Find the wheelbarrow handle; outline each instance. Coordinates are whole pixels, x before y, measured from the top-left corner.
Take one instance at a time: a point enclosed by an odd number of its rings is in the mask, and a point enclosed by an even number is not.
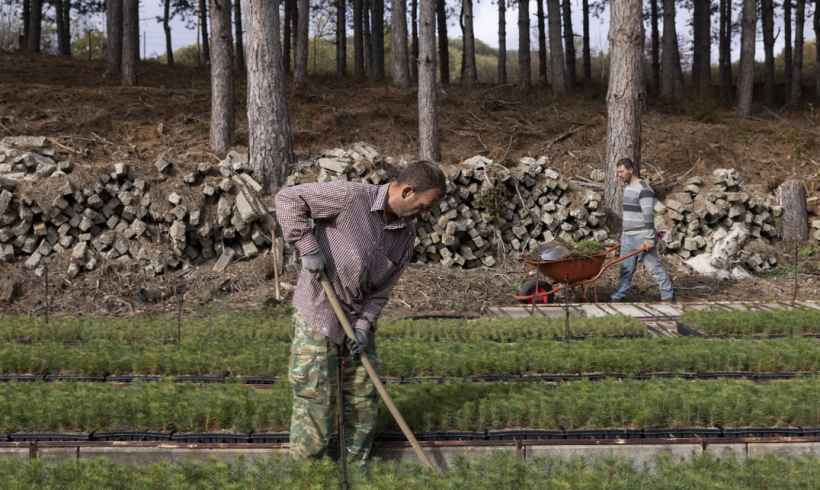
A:
[[[361,352],[359,355],[361,361],[383,400],[417,455],[425,466],[430,469],[438,472],[424,452],[387,391],[379,376],[365,352]],[[358,344],[354,331],[341,307],[333,289],[324,271],[319,274],[319,280],[334,311],[348,337]]]

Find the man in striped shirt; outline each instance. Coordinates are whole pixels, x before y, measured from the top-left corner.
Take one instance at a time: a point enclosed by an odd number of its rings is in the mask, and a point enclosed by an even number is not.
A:
[[[293,459],[317,459],[324,456],[333,428],[337,390],[336,383],[337,357],[344,358],[344,418],[347,458],[351,461],[367,459],[375,435],[378,395],[358,356],[363,350],[378,369],[378,359],[374,338],[378,318],[393,288],[412,257],[416,231],[413,221],[416,217],[424,218],[446,193],[446,180],[440,168],[434,163],[423,161],[409,164],[392,183],[380,186],[344,181],[300,185],[282,189],[275,197],[276,214],[283,231],[283,238],[298,249],[302,258],[302,270],[293,299],[294,313],[291,331],[292,342],[289,369],[289,380],[294,392],[290,440],[290,452]],[[355,333],[356,341],[347,338],[316,275],[324,270]]]
[[[622,237],[620,253],[622,257],[645,246],[647,250],[621,261],[619,285],[611,298],[611,302],[622,302],[626,293],[630,286],[639,259],[643,262],[644,266],[657,282],[659,286],[662,300],[666,302],[675,302],[675,296],[671,283],[658,258],[656,246],[658,238],[654,228],[654,194],[650,186],[635,173],[634,163],[628,158],[622,158],[617,165],[618,176],[626,185],[623,194],[623,216]]]

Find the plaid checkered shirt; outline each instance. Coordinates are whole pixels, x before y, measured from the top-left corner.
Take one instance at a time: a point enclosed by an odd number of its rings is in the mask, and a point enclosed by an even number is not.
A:
[[[390,293],[411,259],[416,232],[414,223],[397,220],[388,223],[385,214],[388,185],[379,186],[343,181],[325,183],[305,184],[282,189],[275,197],[276,213],[285,240],[296,247],[303,256],[320,248],[327,260],[325,272],[353,328],[376,332],[378,318],[389,297]],[[346,336],[320,284],[308,270],[302,269],[292,303],[305,319],[310,327],[341,345]],[[312,230],[309,223],[310,218],[315,223]]]

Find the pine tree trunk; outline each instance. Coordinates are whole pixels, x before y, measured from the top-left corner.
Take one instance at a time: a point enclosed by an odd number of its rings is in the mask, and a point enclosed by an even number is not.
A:
[[[659,31],[658,8],[658,0],[650,0],[650,19],[652,32],[651,33],[651,58],[652,80],[652,92],[656,98],[660,93],[660,50]]]
[[[419,54],[418,37],[418,0],[411,0],[412,11],[411,14],[412,37],[411,44],[411,53],[412,59],[410,60],[412,76],[413,80],[418,80],[418,58]]]
[[[727,100],[734,100],[733,95],[732,65],[731,58],[731,44],[733,36],[733,31],[734,27],[732,23],[732,0],[727,0],[726,11],[726,23],[727,39],[725,47],[724,59],[727,67],[725,72],[726,78],[725,83],[727,95],[728,95]]]
[[[337,77],[341,78],[346,76],[346,36],[347,38],[346,28],[347,24],[346,19],[346,13],[345,0],[337,0],[337,4],[336,45],[336,67]]]
[[[574,35],[572,27],[572,17],[570,0],[563,0],[563,27],[565,47],[566,77],[567,77],[566,88],[566,93],[570,95],[574,92],[576,81],[576,61],[574,39]]]
[[[774,48],[774,5],[773,0],[762,0],[762,25],[764,48],[765,57],[764,64],[764,103],[767,105],[773,105],[775,100],[775,71]]]
[[[232,25],[231,21],[232,11],[231,0],[210,0],[210,9],[211,31],[213,39],[213,54],[211,62],[211,108],[210,141],[212,149],[217,152],[228,152],[235,141],[235,103],[234,90]]]
[[[23,0],[23,10],[22,14],[23,30],[23,34],[24,40],[21,50],[28,50],[28,41],[30,38],[31,16],[31,0]],[[119,69],[119,66],[116,68]]]
[[[506,0],[497,0],[498,4],[498,15],[499,29],[498,34],[499,38],[498,59],[498,71],[497,82],[500,84],[507,84],[506,61],[506,21],[505,17],[506,11]]]
[[[698,87],[701,83],[701,55],[702,21],[702,10],[703,4],[702,0],[692,0],[692,50],[691,77],[691,87]]]
[[[437,0],[436,8],[439,40],[439,57],[440,79],[442,85],[448,85],[450,82],[450,76],[449,45],[447,31],[447,22],[446,5],[445,0]]]
[[[464,79],[466,83],[473,84],[477,82],[477,71],[475,49],[475,44],[473,18],[473,5],[472,0],[463,0],[465,34],[464,39],[464,55],[465,59],[464,68]]]
[[[465,54],[466,50],[464,42],[466,38],[465,34],[464,15],[463,0],[462,1],[462,8],[459,17],[459,25],[461,30],[462,38],[462,44],[460,70],[460,81],[464,82],[465,72],[465,65],[466,63],[465,58]]]
[[[519,65],[518,82],[525,88],[531,87],[530,45],[529,14],[529,4],[528,0],[519,0],[519,16],[518,20],[519,36]]]
[[[72,3],[71,0],[63,0],[63,7],[62,12],[64,29],[63,32],[64,40],[63,45],[65,48],[64,55],[70,57],[72,56],[71,49],[71,29],[70,12]]]
[[[294,9],[292,7],[294,0],[284,0],[284,15],[283,38],[283,65],[284,73],[286,74],[290,72],[291,52],[291,44],[292,34],[291,29],[293,13]]]
[[[792,59],[792,41],[791,18],[791,0],[784,0],[783,4],[784,10],[784,40],[785,44],[784,49],[784,86],[785,100],[787,103],[792,99],[791,94],[793,70]]]
[[[419,21],[419,70],[418,93],[419,123],[419,159],[434,162],[440,161],[440,152],[437,119],[436,92],[436,22],[437,0],[419,0],[420,4]]]
[[[793,61],[793,71],[792,82],[791,99],[796,106],[801,96],[802,86],[801,88],[802,77],[803,55],[805,10],[805,0],[797,0],[795,14],[795,31]]]
[[[106,0],[106,16],[105,23],[106,23],[108,51],[107,55],[108,61],[108,73],[118,73],[122,68],[122,4],[123,0]]]
[[[291,35],[290,39],[291,53],[293,58],[292,63],[294,67],[293,68],[295,71],[295,51],[297,42],[298,30],[298,19],[299,15],[298,8],[298,0],[283,0],[291,3]]]
[[[123,0],[122,7],[123,7],[122,64],[121,70],[122,74],[122,86],[133,86],[137,85],[136,59],[136,53],[138,49],[134,44],[138,37],[134,35],[138,30],[138,8],[138,0]]]
[[[588,0],[582,0],[583,18],[583,81],[585,90],[589,91],[592,87],[591,66],[590,39],[589,28],[589,4]]]
[[[362,5],[363,27],[365,73],[368,79],[373,79],[373,68],[374,62],[372,48],[372,40],[370,17],[371,0],[364,0]]]
[[[642,50],[644,35],[641,0],[610,0],[611,15],[609,35],[610,55],[610,67],[609,86],[607,96],[608,119],[607,134],[607,158],[605,192],[605,203],[611,214],[610,224],[612,229],[621,230],[623,187],[617,176],[617,162],[623,158],[630,158],[635,166],[635,173],[640,176],[641,156],[642,107],[645,101],[644,86],[643,55]]]
[[[279,14],[276,3],[265,0],[246,0],[248,68],[247,108],[249,135],[249,166],[253,171],[254,178],[262,187],[262,193],[272,195],[285,183],[290,167],[294,160],[291,130],[290,126],[280,43]]]
[[[242,23],[241,0],[234,0],[234,13],[236,37],[235,41],[236,49],[236,62],[237,68],[241,74],[245,71],[245,58],[244,53],[243,30]]]
[[[726,63],[726,45],[729,40],[729,37],[726,28],[726,22],[727,0],[719,0],[719,67],[720,89],[720,98],[727,100],[731,100],[726,87],[726,73],[727,66],[730,70],[731,65]]]
[[[353,12],[354,42],[354,73],[356,77],[363,78],[365,74],[364,69],[364,51],[363,28],[363,0],[353,0]]]
[[[700,46],[701,54],[700,58],[701,62],[700,77],[701,85],[705,87],[709,86],[711,82],[711,0],[700,0],[703,2],[701,20],[702,24],[701,31],[701,44]]]
[[[166,45],[166,57],[168,66],[173,67],[174,65],[174,57],[172,45],[171,29],[169,24],[170,14],[170,6],[171,0],[164,0],[163,29],[164,29]]]
[[[373,80],[379,82],[384,80],[385,73],[384,30],[384,0],[371,0],[372,15],[371,20],[371,35],[373,62]]]
[[[757,9],[756,0],[744,0],[742,18],[742,29],[740,63],[740,69],[738,87],[738,117],[742,119],[750,118],[751,114],[754,74],[754,67],[756,24]]]
[[[681,52],[679,46],[677,37],[675,37],[674,40],[675,47],[674,51],[675,61],[674,67],[681,89],[681,91],[685,84],[682,67],[681,58]]]
[[[208,31],[208,13],[206,5],[207,4],[206,0],[199,0],[199,10],[201,31],[202,53],[202,63],[206,65],[210,62],[210,45]],[[138,26],[137,28],[137,36],[138,34]],[[139,47],[137,43],[137,48]]]
[[[550,83],[554,92],[559,93],[567,93],[566,80],[567,80],[565,66],[562,42],[561,23],[561,8],[558,0],[546,0],[548,13],[549,30],[550,70],[549,68]]]
[[[808,217],[804,184],[799,180],[790,180],[780,185],[777,189],[777,196],[778,204],[783,210],[779,230],[782,240],[791,244],[801,244],[809,238]]]
[[[42,15],[43,11],[43,0],[31,0],[31,9],[29,27],[29,34],[27,38],[28,46],[28,51],[32,53],[39,53],[41,44]]]
[[[296,41],[294,61],[294,72],[293,81],[294,85],[298,85],[307,77],[308,65],[309,33],[309,25],[310,17],[309,10],[310,4],[309,0],[298,0],[298,23],[296,35]]]
[[[546,31],[544,5],[543,4],[544,0],[536,0],[537,10],[538,45],[539,45],[538,53],[539,65],[539,82],[542,87],[548,86],[548,80],[546,38]]]
[[[815,84],[816,86],[816,102],[820,102],[820,49],[816,46]],[[816,0],[813,21],[815,36],[816,39],[820,39],[820,0]]]
[[[678,72],[680,68],[677,45],[675,0],[663,0],[663,30],[662,70],[661,93],[661,98],[666,101],[673,103],[681,99],[682,85],[678,76]]]
[[[406,0],[392,0],[391,35],[391,45],[392,49],[391,60],[391,68],[393,83],[401,87],[408,87],[411,83],[408,58],[406,10]]]
[[[58,55],[65,55],[66,50],[65,41],[66,37],[64,31],[65,27],[64,22],[64,18],[62,13],[63,9],[63,0],[54,0],[56,26],[58,46]]]

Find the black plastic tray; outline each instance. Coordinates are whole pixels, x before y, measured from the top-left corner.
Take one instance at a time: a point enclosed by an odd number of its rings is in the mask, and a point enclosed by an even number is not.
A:
[[[491,431],[487,433],[487,440],[511,440],[515,439],[522,440],[548,440],[565,439],[565,431],[561,430],[515,430],[511,431]]]
[[[223,443],[227,444],[238,443],[248,443],[251,439],[249,434],[214,433],[175,433],[171,435],[171,440],[186,443]]]
[[[0,382],[13,381],[22,381],[33,382],[40,381],[45,379],[45,375],[0,375]]]
[[[599,429],[595,430],[566,430],[566,439],[614,439],[619,438],[624,439],[628,437],[625,429]]]
[[[289,443],[289,433],[251,433],[249,436],[251,443]]]
[[[91,434],[75,434],[53,433],[14,433],[9,436],[10,441],[87,441],[91,440]]]
[[[166,441],[171,440],[171,433],[159,432],[131,431],[115,431],[111,432],[94,432],[92,435],[92,439],[98,441]]]
[[[274,384],[283,380],[279,377],[271,377],[249,376],[244,376],[242,377],[232,377],[226,378],[226,382],[234,382],[232,381],[241,382],[247,384]]]
[[[225,376],[200,376],[185,375],[181,376],[173,376],[173,382],[178,383],[183,382],[206,383],[221,383],[225,382]]]
[[[163,379],[163,376],[155,375],[112,375],[106,377],[106,381],[110,382],[131,383],[135,381],[159,381]]]
[[[81,375],[63,374],[61,375],[46,375],[45,378],[46,381],[65,381],[88,382],[105,382],[106,379],[105,376],[87,375]]]
[[[724,429],[723,437],[743,438],[754,437],[766,438],[781,437],[801,437],[803,434],[803,429],[797,428],[744,428],[742,429]]]
[[[701,429],[699,428],[679,429],[672,428],[668,429],[645,429],[643,437],[646,438],[656,438],[660,439],[671,438],[679,438],[689,439],[697,437],[702,438],[715,438],[723,436],[723,430],[718,428],[717,429],[705,428]]]
[[[414,434],[417,440],[422,441],[464,441],[487,440],[487,432],[431,432],[429,433],[420,433]]]

